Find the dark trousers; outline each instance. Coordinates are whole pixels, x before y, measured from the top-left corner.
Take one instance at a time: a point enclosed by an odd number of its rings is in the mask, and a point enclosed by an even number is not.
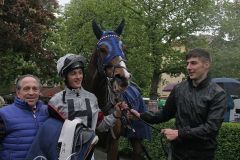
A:
[[[214,150],[208,151],[200,151],[182,150],[181,151],[175,150],[171,148],[169,150],[168,156],[168,160],[214,160],[214,156],[215,152]]]

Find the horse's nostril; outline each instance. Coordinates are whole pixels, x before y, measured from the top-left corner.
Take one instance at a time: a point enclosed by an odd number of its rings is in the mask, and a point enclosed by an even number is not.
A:
[[[123,78],[120,74],[116,74],[115,77],[120,79]]]
[[[114,77],[117,78],[129,80],[131,78],[131,74],[130,74],[127,76],[125,76],[121,74],[115,74]]]
[[[129,79],[133,78],[132,77],[131,73],[130,75],[129,73]]]
[[[129,82],[128,79],[127,79],[124,77],[116,77],[114,78],[118,85],[122,87],[124,87],[128,86]]]

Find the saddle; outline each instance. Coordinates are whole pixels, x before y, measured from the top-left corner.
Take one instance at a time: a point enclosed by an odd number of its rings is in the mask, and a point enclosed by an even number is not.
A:
[[[63,115],[57,111],[55,107],[48,105],[48,112],[50,116],[44,123],[40,128],[30,148],[27,157],[26,155],[26,160],[36,160],[40,159],[49,160],[90,160],[92,157],[95,145],[98,141],[98,136],[96,136],[95,131],[90,128],[85,126],[80,118],[76,118],[73,120],[65,120]]]
[[[81,119],[77,118],[71,121],[69,120],[65,120],[61,132],[58,142],[59,156],[59,160],[67,160],[65,159],[74,160],[91,160],[95,144],[98,142],[98,137],[95,133],[95,131],[87,127],[83,124]]]

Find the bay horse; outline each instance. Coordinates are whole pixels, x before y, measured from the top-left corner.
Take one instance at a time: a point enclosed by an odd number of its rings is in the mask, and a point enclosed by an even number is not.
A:
[[[95,20],[93,20],[92,25],[93,31],[98,41],[95,50],[92,55],[89,64],[88,68],[88,72],[85,79],[85,84],[84,88],[95,94],[98,99],[99,107],[104,114],[105,115],[109,115],[114,111],[113,107],[117,102],[122,101],[127,102],[128,106],[137,110],[140,112],[146,111],[146,107],[143,101],[140,93],[137,87],[131,81],[131,75],[128,71],[125,63],[127,59],[124,51],[124,47],[120,37],[122,33],[125,24],[124,20],[120,23],[118,27],[113,31],[103,31],[97,24]],[[125,116],[117,120],[115,126],[111,130],[107,136],[108,138],[107,143],[107,160],[118,160],[118,140],[121,135],[124,135],[130,139],[135,157],[134,159],[140,159],[139,155],[143,152],[144,148],[142,144],[142,139],[150,137],[150,128],[143,123],[139,122],[132,122],[128,120]],[[103,139],[100,135],[100,143]],[[106,135],[104,139],[106,142]]]

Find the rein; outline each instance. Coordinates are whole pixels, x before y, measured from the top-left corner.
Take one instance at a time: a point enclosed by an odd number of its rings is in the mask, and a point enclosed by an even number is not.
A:
[[[108,78],[107,76],[107,98],[108,102],[107,105],[110,104],[113,106],[118,102],[120,101],[120,94],[115,93],[111,90],[113,90],[111,84],[111,82],[112,78]]]
[[[138,117],[135,115],[133,114],[131,115],[134,115],[134,117],[135,117],[139,120],[140,120],[144,123],[150,127],[158,133],[160,133],[160,140],[162,148],[164,152],[165,157],[168,157],[168,153],[165,146],[164,147],[163,141],[164,137],[162,133],[161,132],[161,128],[157,128],[150,124],[145,121],[139,117]],[[126,109],[131,113],[130,110],[130,108]]]
[[[107,97],[109,101],[108,101],[107,105],[111,105],[113,106],[117,103],[121,101],[122,101],[122,99],[119,93],[118,94],[113,92],[112,91],[111,83],[108,77],[107,86]],[[127,116],[127,111],[128,110],[124,109],[120,112],[122,112],[122,116],[120,118],[121,121],[123,126],[128,128],[133,132],[135,132],[134,127],[133,129],[132,125]]]

